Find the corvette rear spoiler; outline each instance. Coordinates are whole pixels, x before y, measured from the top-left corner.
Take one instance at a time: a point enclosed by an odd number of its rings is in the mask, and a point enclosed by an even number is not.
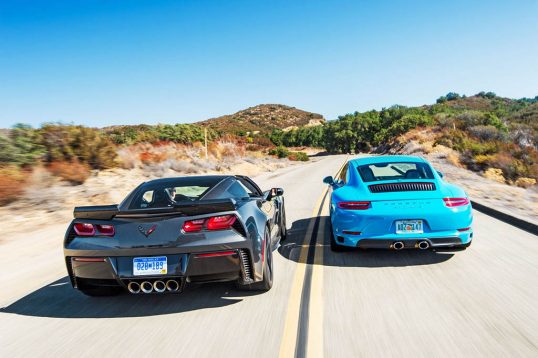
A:
[[[74,212],[74,217],[78,219],[86,219],[109,220],[115,217],[122,218],[150,217],[179,215],[182,216],[192,216],[236,210],[236,202],[232,199],[215,199],[213,200],[203,200],[192,202],[177,203],[172,206],[163,208],[151,208],[127,210],[120,210],[118,205],[96,206],[89,206],[75,207]]]

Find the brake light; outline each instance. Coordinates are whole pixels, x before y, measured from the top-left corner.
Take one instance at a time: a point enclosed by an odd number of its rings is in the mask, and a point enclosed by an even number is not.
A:
[[[210,230],[217,230],[230,229],[235,221],[236,221],[236,217],[233,215],[225,215],[221,216],[218,216],[209,218],[207,222],[207,229]]]
[[[74,226],[75,233],[79,236],[94,236],[96,231],[95,232],[95,228],[93,224],[85,223],[75,223]]]
[[[115,232],[114,226],[113,225],[99,224],[100,225],[96,225],[98,233],[105,236],[114,236]]]
[[[468,231],[472,228],[470,227],[466,227],[468,228],[464,228],[456,229],[460,232],[463,232]]]
[[[446,206],[449,207],[455,207],[467,205],[471,202],[470,201],[468,198],[443,198],[443,200]]]
[[[86,237],[98,235],[108,236],[112,237],[115,233],[115,229],[113,225],[105,224],[100,224],[94,225],[90,223],[75,223],[73,228],[75,232],[78,236],[86,236]]]
[[[194,220],[186,221],[183,225],[183,231],[186,232],[197,232],[202,230],[205,220],[203,219],[196,219],[198,220]]]
[[[235,215],[225,215],[212,217],[205,219],[190,220],[183,223],[183,228],[182,228],[184,232],[198,232],[205,228],[206,229],[211,231],[218,230],[222,230],[231,229],[237,218]]]
[[[357,201],[353,202],[339,202],[338,205],[339,208],[349,210],[366,210],[370,208],[371,206],[371,202],[369,201]]]
[[[236,251],[217,251],[219,252],[215,252],[196,254],[195,257],[198,258],[217,257],[236,255]]]

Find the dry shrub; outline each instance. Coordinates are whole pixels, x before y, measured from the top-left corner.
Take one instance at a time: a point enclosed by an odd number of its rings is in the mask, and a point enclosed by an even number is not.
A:
[[[77,161],[70,162],[62,161],[57,161],[49,164],[47,169],[55,176],[60,178],[73,184],[78,185],[84,183],[86,179],[90,176],[90,169],[88,165],[81,163]]]
[[[447,154],[446,158],[449,163],[457,167],[463,167],[463,166],[460,161],[460,157],[458,153],[453,152]]]
[[[495,168],[488,168],[484,173],[484,177],[496,181],[500,183],[505,183],[506,181],[503,175],[503,171],[501,169]]]
[[[162,162],[166,160],[166,154],[161,152],[162,153],[158,153],[145,151],[145,152],[140,153],[139,158],[142,163],[147,164],[154,163],[158,163]]]
[[[528,188],[534,185],[536,185],[537,181],[537,180],[533,178],[521,177],[516,180],[514,184],[517,186],[524,188]]]
[[[10,203],[16,200],[23,194],[25,186],[25,179],[27,176],[19,169],[15,166],[7,166],[9,167],[0,168],[0,205],[5,205]]]

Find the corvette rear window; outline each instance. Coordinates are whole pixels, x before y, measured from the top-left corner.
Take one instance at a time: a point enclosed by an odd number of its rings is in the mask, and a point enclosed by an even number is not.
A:
[[[202,178],[198,177],[186,177],[174,179],[160,180],[147,183],[141,186],[135,195],[128,209],[163,208],[170,207],[178,203],[184,202],[197,201],[222,180],[222,178],[216,177],[206,177]]]
[[[429,165],[419,162],[385,162],[383,163],[378,163],[359,166],[358,170],[363,182],[369,182],[385,180],[396,180],[409,179],[413,180],[420,179],[434,179],[433,173]]]

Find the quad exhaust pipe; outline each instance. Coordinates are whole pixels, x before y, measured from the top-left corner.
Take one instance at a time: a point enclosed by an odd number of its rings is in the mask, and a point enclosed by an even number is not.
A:
[[[151,293],[153,291],[153,287],[152,283],[148,281],[145,281],[140,284],[141,291],[145,293]]]
[[[395,250],[402,250],[405,246],[403,242],[401,241],[397,241],[392,244],[392,248]]]
[[[136,282],[132,281],[130,282],[129,282],[128,286],[127,286],[130,293],[135,294],[136,294],[140,293],[141,289],[139,284]]]
[[[153,283],[153,290],[154,288],[155,292],[160,293],[164,292],[166,290],[166,286],[164,282],[160,280],[158,280]]]
[[[129,282],[127,286],[129,292],[133,294],[145,293],[148,294],[154,291],[157,293],[162,293],[166,291],[171,292],[175,292],[179,291],[180,287],[180,283],[176,280],[171,279],[165,282],[161,280],[157,280],[152,283],[149,281],[144,281],[141,283],[134,281]]]
[[[178,291],[180,286],[178,282],[179,281],[173,280],[168,280],[165,285],[166,289],[170,292],[174,292]]]

